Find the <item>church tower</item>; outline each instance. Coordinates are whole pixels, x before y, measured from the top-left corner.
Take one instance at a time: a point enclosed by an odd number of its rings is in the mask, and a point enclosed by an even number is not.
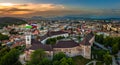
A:
[[[25,39],[26,43],[26,48],[30,48],[31,44],[31,33],[30,32],[27,32],[26,31],[25,36],[26,41]]]

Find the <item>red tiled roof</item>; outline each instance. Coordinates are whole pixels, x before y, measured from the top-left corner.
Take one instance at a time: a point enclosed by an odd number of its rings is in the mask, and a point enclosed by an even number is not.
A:
[[[70,48],[74,47],[79,46],[79,44],[72,40],[67,40],[69,41],[58,41],[54,46],[53,44],[53,48]]]
[[[46,51],[52,51],[52,49],[51,45],[42,44],[42,43],[36,40],[32,40],[32,46],[29,48],[33,50],[42,49]]]
[[[88,33],[84,39],[80,42],[80,44],[85,45],[90,45],[90,43],[89,42],[94,35],[93,32],[89,32],[91,33]]]
[[[41,40],[43,40],[48,37],[52,36],[57,35],[68,33],[69,32],[61,31],[48,31],[46,35],[45,33],[45,35],[41,37]]]

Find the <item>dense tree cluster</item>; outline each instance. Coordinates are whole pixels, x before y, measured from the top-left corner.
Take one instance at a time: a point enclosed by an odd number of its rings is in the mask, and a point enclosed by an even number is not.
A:
[[[13,48],[5,47],[1,48],[0,51],[0,65],[21,65],[21,64],[18,59],[19,59],[20,52],[21,53],[22,53],[25,47],[26,46],[20,46]]]
[[[20,53],[23,53],[26,47],[25,45],[21,45],[23,46],[19,46],[15,47],[15,49],[19,50]]]
[[[46,40],[46,44],[49,44],[54,45],[58,39],[59,40],[66,38],[63,36],[57,36],[59,37],[51,38],[50,38]]]
[[[104,35],[96,35],[95,37],[95,41],[101,44],[102,44],[108,48],[111,48],[112,54],[116,54],[120,49],[120,37],[112,37],[108,36],[104,37]]]
[[[40,49],[39,49],[35,51],[34,51],[31,56],[31,60],[26,64],[29,65],[36,65],[40,64],[40,62],[44,59],[46,55],[44,51]]]
[[[43,50],[39,49],[39,50],[34,51],[32,55],[31,56],[31,60],[26,64],[29,65],[75,65],[72,58],[67,57],[64,53],[61,52],[54,55],[53,58],[54,59],[48,59],[46,56],[45,52]]]
[[[66,56],[64,53],[60,52],[56,54],[53,56],[53,58],[52,65],[75,65],[75,64],[72,58]]]
[[[9,32],[9,34],[18,34],[18,33],[15,29],[11,29]]]
[[[0,65],[20,65],[22,64],[18,61],[19,55],[19,50],[15,49],[11,49],[11,50],[8,48],[4,48],[1,50],[0,51],[1,55],[0,53]]]
[[[8,40],[10,38],[6,35],[4,35],[0,33],[0,40]]]
[[[102,49],[97,49],[94,47],[93,46],[92,51],[93,49],[92,54],[94,58],[95,59],[99,60],[103,62],[108,65],[110,65],[112,62],[112,58],[111,53],[114,54],[118,53],[118,52],[120,49],[120,37],[117,37],[105,36],[101,34],[102,35],[96,35],[95,37],[95,41],[103,45],[107,48],[109,49],[109,51],[101,50]]]
[[[74,61],[75,65],[85,65],[92,60],[88,59],[87,59],[82,56],[74,56],[76,57],[72,57],[73,61]]]
[[[112,57],[107,51],[107,54],[106,52],[104,56],[103,54],[103,59],[104,57],[103,61],[104,61],[106,65],[111,65],[112,63]]]
[[[7,47],[6,47],[0,50],[0,60],[1,60],[3,56],[9,52],[11,50]]]
[[[26,24],[27,22],[21,19],[10,17],[1,17],[0,20],[0,28],[2,28],[2,27],[15,24],[16,25]]]
[[[108,51],[103,50],[99,49],[100,50],[96,49],[93,49],[92,47],[92,57],[95,59],[103,62],[107,65],[113,64],[112,63],[112,57]]]

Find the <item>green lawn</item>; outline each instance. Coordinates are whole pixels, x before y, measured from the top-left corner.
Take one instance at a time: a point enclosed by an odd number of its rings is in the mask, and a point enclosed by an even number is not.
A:
[[[82,56],[75,56],[77,57],[73,57],[73,61],[74,61],[76,65],[84,65],[91,61],[91,60],[83,58]]]

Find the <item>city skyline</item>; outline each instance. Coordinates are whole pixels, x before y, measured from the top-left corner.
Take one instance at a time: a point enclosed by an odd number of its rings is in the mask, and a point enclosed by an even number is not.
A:
[[[98,0],[100,1],[92,0],[19,0],[21,1],[14,0],[8,1],[10,0],[0,0],[0,13],[2,17],[7,16],[20,16],[24,17],[28,16],[26,17],[37,16],[56,16],[71,15],[89,15],[104,16],[120,16],[120,10],[119,5],[120,7],[120,1],[118,0]]]

